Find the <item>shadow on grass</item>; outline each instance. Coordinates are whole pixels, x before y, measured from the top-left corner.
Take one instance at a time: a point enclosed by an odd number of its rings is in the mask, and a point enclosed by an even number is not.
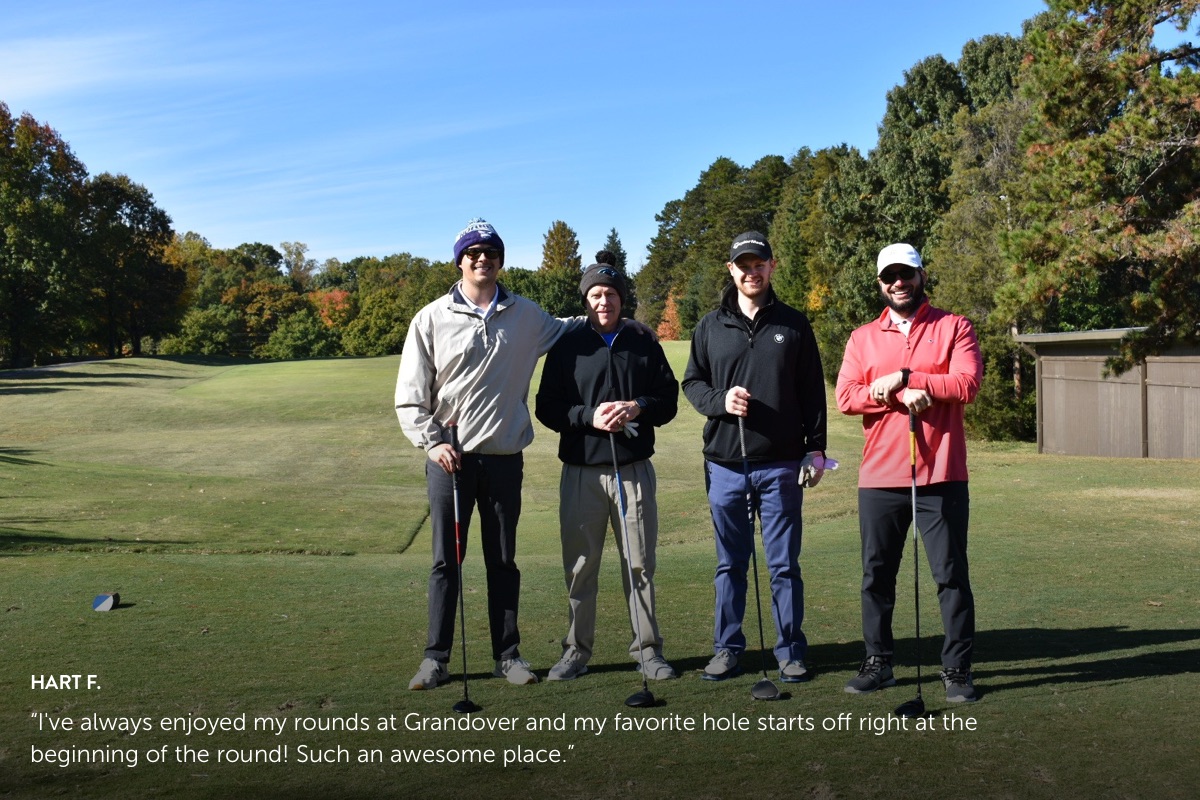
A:
[[[23,457],[33,453],[35,451],[13,448],[0,448],[0,463],[3,463],[26,466],[42,466],[46,463]]]
[[[32,395],[58,393],[66,390],[66,388],[61,386],[16,387],[12,387],[0,386],[0,396]]]
[[[1008,678],[1000,688],[1009,689],[1051,684],[1105,682],[1200,672],[1200,646],[1183,649],[1166,649],[1170,645],[1190,643],[1200,644],[1200,629],[1131,629],[1122,625],[1076,629],[1052,629],[1040,628],[1010,629],[984,632],[980,638],[987,652],[998,656],[993,660],[1033,662],[1014,668],[987,669],[980,673],[986,677]]]
[[[1200,629],[1132,629],[1121,625],[1073,629],[1033,628],[978,631],[973,672],[981,695],[1042,686],[1117,682],[1175,675],[1200,673],[1200,646],[1183,649],[1167,649],[1172,645],[1200,643]],[[913,639],[897,640],[895,665],[898,686],[916,686]],[[939,688],[941,636],[922,637],[923,681]],[[996,667],[986,666],[997,661]]]
[[[32,395],[54,393],[83,388],[106,387],[129,387],[134,380],[182,380],[180,376],[143,372],[123,372],[115,376],[112,369],[90,370],[85,367],[50,367],[7,371],[0,373],[0,396]]]
[[[1068,629],[1033,628],[980,631],[973,672],[983,694],[1039,686],[1078,683],[1098,683],[1200,672],[1200,647],[1185,649],[1163,649],[1171,645],[1200,641],[1200,629],[1134,629],[1115,627]],[[862,643],[811,644],[807,660],[814,678],[850,677],[857,671],[864,654]],[[922,685],[939,687],[941,636],[922,637]],[[915,687],[914,642],[910,639],[897,639],[896,673],[898,687]],[[697,679],[712,655],[682,656],[666,651],[665,655],[683,680]],[[604,662],[594,660],[587,665],[590,674],[629,672],[632,681],[640,680],[634,661]],[[758,648],[749,649],[741,657],[742,675],[736,681],[762,675],[764,664]],[[773,654],[767,653],[766,672],[773,681],[780,681]],[[490,672],[470,672],[471,679],[490,677]],[[1006,665],[989,668],[987,664],[994,661]],[[544,675],[545,669],[534,663],[535,670]]]
[[[142,549],[161,546],[185,547],[195,542],[142,539],[138,540],[120,539],[109,537],[94,538],[84,537],[72,537],[42,533],[34,534],[15,528],[0,526],[0,555],[29,555],[51,551],[74,550],[92,550],[109,548],[134,549]]]
[[[81,388],[110,387],[125,387],[134,386],[132,382],[125,380],[112,380],[110,376],[109,379],[56,381],[51,385],[29,386],[10,386],[0,385],[0,396],[40,394],[54,393]],[[131,375],[130,378],[166,378],[177,379],[170,376],[138,375]],[[89,376],[78,376],[86,379]]]

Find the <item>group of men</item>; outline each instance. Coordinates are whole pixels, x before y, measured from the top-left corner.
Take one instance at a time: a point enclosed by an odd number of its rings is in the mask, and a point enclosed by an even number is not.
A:
[[[537,683],[538,677],[519,651],[518,608],[521,575],[514,561],[523,472],[522,450],[534,439],[526,395],[538,358],[547,354],[535,403],[537,419],[559,435],[561,540],[569,619],[560,657],[546,678],[569,681],[585,674],[594,649],[600,558],[610,524],[615,534],[633,637],[628,651],[647,680],[678,677],[664,656],[653,593],[657,528],[654,431],[676,416],[679,387],[661,347],[647,327],[621,316],[629,293],[623,276],[605,250],[583,273],[580,285],[586,316],[558,320],[499,284],[505,245],[491,224],[476,218],[455,238],[454,257],[463,279],[413,317],[404,347],[395,397],[400,425],[413,444],[425,450],[433,545],[427,645],[409,689],[431,689],[448,681],[462,558],[473,512],[478,509],[495,675],[515,684]],[[765,235],[751,231],[734,238],[727,266],[731,279],[718,308],[701,319],[694,332],[682,392],[706,421],[703,437],[705,479],[717,553],[713,655],[700,676],[711,681],[739,675],[747,643],[742,628],[758,517],[769,574],[779,676],[784,683],[809,680],[800,553],[803,491],[821,481],[826,465],[826,392],[817,341],[805,315],[778,299],[770,283],[777,264]],[[952,703],[978,699],[970,671],[975,623],[967,560],[968,498],[963,410],[977,391],[983,373],[978,344],[969,320],[929,306],[923,262],[912,246],[894,243],[879,252],[876,279],[885,308],[878,319],[853,331],[835,388],[840,411],[863,417],[865,444],[859,478],[859,512],[862,547],[862,622],[866,656],[844,690],[861,694],[894,684],[892,622],[897,574],[914,509],[937,586],[945,633],[941,678]],[[451,446],[451,426],[457,426],[459,448]],[[910,415],[918,433],[910,450]]]

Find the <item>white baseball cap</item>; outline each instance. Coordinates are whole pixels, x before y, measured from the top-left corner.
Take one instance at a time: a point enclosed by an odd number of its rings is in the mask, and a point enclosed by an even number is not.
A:
[[[923,262],[917,250],[909,244],[903,243],[896,243],[884,247],[879,253],[877,259],[877,275],[881,274],[883,270],[892,265],[900,265],[909,266],[919,269],[923,269]]]

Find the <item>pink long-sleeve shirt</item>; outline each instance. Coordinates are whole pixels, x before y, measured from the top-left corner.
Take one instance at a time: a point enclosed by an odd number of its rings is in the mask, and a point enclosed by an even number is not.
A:
[[[836,387],[837,408],[847,415],[862,415],[865,440],[859,478],[859,488],[897,488],[911,485],[908,411],[896,398],[890,407],[872,399],[869,388],[873,380],[906,367],[911,370],[907,387],[929,391],[933,399],[932,405],[917,417],[917,485],[968,480],[964,425],[964,405],[975,400],[984,370],[978,341],[970,320],[933,307],[926,301],[914,316],[908,337],[894,325],[886,308],[877,320],[856,329],[848,339]]]

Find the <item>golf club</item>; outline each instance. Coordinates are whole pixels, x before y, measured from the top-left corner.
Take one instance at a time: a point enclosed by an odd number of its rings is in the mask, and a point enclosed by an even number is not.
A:
[[[621,531],[624,544],[624,552],[631,596],[634,589],[634,579],[631,561],[629,534],[625,516],[626,512],[625,495],[618,462],[614,434],[609,432],[609,439],[613,462],[614,476],[617,487]],[[647,708],[656,705],[656,699],[649,689],[645,669],[644,651],[639,649],[640,670],[642,677],[642,690],[631,695],[625,700],[625,705],[632,708]],[[640,625],[640,615],[635,611],[633,615],[637,639],[640,646],[642,639]]]
[[[458,713],[468,714],[482,711],[480,707],[469,699],[467,668],[464,590],[462,566],[464,557],[461,534],[458,473],[457,468],[452,474],[456,556],[458,576],[459,614],[461,630],[460,645],[462,653],[463,675],[463,698],[453,706],[453,710]],[[455,455],[459,456],[459,445],[456,422],[452,422],[447,425],[450,435],[451,445]]]
[[[764,637],[756,554],[754,510],[744,431],[744,418],[738,416],[738,429],[744,479],[751,539],[751,567],[754,578],[754,587],[762,663],[763,679],[754,684],[751,690],[751,695],[754,699],[771,701],[780,699],[780,692],[777,686],[769,679],[767,671],[767,660]]]
[[[910,444],[911,486],[914,565],[914,597],[915,611],[917,697],[902,704],[894,712],[898,717],[911,718],[925,717],[926,712],[921,686],[920,624],[919,585],[919,550],[918,546],[919,532],[917,521],[917,476],[916,457],[917,451],[916,428],[916,414],[909,410]]]

